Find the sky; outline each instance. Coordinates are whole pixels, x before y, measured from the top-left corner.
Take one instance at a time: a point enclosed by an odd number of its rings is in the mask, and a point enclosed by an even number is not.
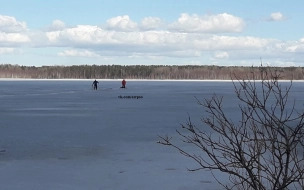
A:
[[[59,0],[45,1],[31,0],[13,1],[0,0],[0,64],[14,64],[30,66],[58,65],[62,66],[81,65],[205,65],[232,66],[254,66],[265,65],[285,67],[294,66],[304,66],[304,25],[302,24],[304,0],[225,0],[117,0],[113,1],[103,0]]]

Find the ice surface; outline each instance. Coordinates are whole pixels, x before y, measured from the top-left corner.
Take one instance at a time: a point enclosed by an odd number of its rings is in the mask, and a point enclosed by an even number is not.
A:
[[[197,166],[193,161],[180,155],[176,150],[156,143],[159,139],[157,135],[163,135],[168,134],[178,141],[178,137],[174,130],[180,127],[179,123],[185,123],[189,114],[195,124],[200,125],[200,116],[204,113],[202,109],[196,102],[195,96],[200,100],[210,97],[215,93],[224,95],[225,107],[229,112],[232,118],[236,119],[237,106],[231,82],[167,81],[127,81],[127,89],[120,89],[120,81],[100,81],[98,91],[93,91],[91,85],[93,81],[83,80],[51,81],[45,80],[40,81],[32,80],[5,80],[0,82],[0,189],[13,190],[19,189],[26,190],[42,189],[75,190],[104,190],[108,189],[127,190],[142,189],[149,190],[164,189],[168,190],[199,189],[222,189],[207,171],[188,172],[186,167],[193,168]],[[292,96],[296,98],[301,109],[303,105],[303,83],[294,83]],[[143,96],[143,99],[129,99],[117,98],[121,96]],[[222,174],[217,174],[219,178],[226,180]]]

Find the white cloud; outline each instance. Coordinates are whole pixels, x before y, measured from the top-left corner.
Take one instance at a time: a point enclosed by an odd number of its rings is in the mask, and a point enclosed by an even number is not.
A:
[[[272,46],[272,44],[278,41],[277,40],[260,38],[247,36],[241,36],[237,37],[220,35],[214,35],[206,36],[202,35],[188,34],[186,40],[184,44],[188,47],[198,49],[202,51],[234,51],[251,50],[249,51],[262,49],[263,50],[268,47],[274,48]]]
[[[215,51],[213,57],[219,59],[230,58],[230,51],[243,51],[256,52],[255,56],[260,57],[259,52],[268,52],[283,51],[287,45],[277,40],[268,39],[245,36],[238,37],[217,35],[208,35],[196,33],[185,33],[162,31],[147,31],[121,32],[104,30],[96,26],[84,25],[80,25],[73,28],[67,28],[61,31],[46,32],[46,46],[52,46],[83,48],[89,49],[93,52],[106,52],[113,55],[135,55],[146,54],[146,56],[189,57],[201,57],[203,52]],[[295,43],[291,43],[290,46]]]
[[[276,13],[271,13],[269,20],[270,21],[280,21],[285,19],[285,18],[282,13],[278,12],[274,12]]]
[[[260,57],[263,57],[265,60],[281,58],[283,63],[290,59],[291,55],[299,57],[297,59],[299,61],[301,57],[295,53],[301,54],[304,50],[303,38],[296,41],[282,41],[275,39],[271,39],[248,36],[237,36],[215,35],[200,33],[187,33],[183,32],[159,30],[131,31],[127,32],[111,30],[107,30],[97,26],[87,25],[80,25],[68,28],[58,31],[45,32],[45,38],[40,39],[40,44],[44,44],[46,48],[50,46],[67,47],[73,47],[73,50],[67,50],[58,54],[59,56],[78,57],[106,57],[109,59],[120,59],[125,58],[138,60],[142,59],[146,60],[150,58],[157,59],[186,59],[195,58],[199,60],[209,55],[209,59],[220,65],[223,62],[231,64],[237,64],[244,60],[251,64],[258,62]],[[180,60],[179,63],[185,63]]]
[[[79,25],[73,28],[67,28],[63,30],[59,31],[55,31],[49,32],[46,33],[46,36],[49,41],[51,45],[56,46],[56,45],[61,46],[74,46],[86,44],[89,46],[107,41],[108,37],[105,35],[107,35],[112,32],[105,32],[100,28],[96,26],[86,25]]]
[[[304,44],[302,40],[302,39],[297,40],[299,41],[294,41],[284,42],[284,43],[282,42],[275,44],[275,47],[277,51],[288,53],[304,53]]]
[[[275,59],[279,58],[282,63],[303,62],[304,58],[304,38],[293,41],[286,41],[275,39],[235,35],[232,34],[222,35],[218,32],[238,32],[243,29],[244,23],[242,19],[225,13],[222,14],[202,16],[183,14],[176,22],[169,24],[167,30],[164,22],[160,18],[154,17],[147,17],[141,20],[140,24],[135,23],[126,15],[112,18],[107,21],[107,27],[101,27],[93,25],[77,25],[73,27],[66,27],[65,23],[59,20],[54,20],[49,26],[48,30],[41,31],[35,30],[28,30],[25,25],[18,25],[19,21],[15,21],[16,25],[21,27],[20,32],[16,29],[5,26],[6,31],[0,31],[0,43],[1,53],[16,53],[16,51],[8,48],[24,46],[38,48],[59,47],[70,48],[73,50],[68,50],[58,53],[59,56],[72,57],[95,57],[111,59],[121,59],[126,58],[139,60],[156,59],[167,60],[174,59],[181,63],[189,62],[190,59],[198,60],[205,59],[204,63],[210,61],[219,64],[223,62],[231,64],[237,64],[244,60],[249,60],[248,63],[259,62],[259,57],[266,59]],[[14,27],[12,16],[9,23]],[[4,28],[3,21],[1,27]]]
[[[96,26],[84,25],[80,25],[73,28],[67,28],[61,31],[54,31],[46,33],[46,37],[50,43],[54,46],[75,46],[75,47],[84,45],[91,46],[99,46],[115,45],[119,49],[119,45],[138,46],[152,45],[161,46],[168,44],[179,42],[179,34],[177,34],[161,31],[155,31],[137,32],[139,31],[131,32],[125,32],[113,31],[105,30]]]
[[[55,31],[62,30],[66,27],[64,22],[60,20],[54,20],[50,26],[48,27],[48,31]]]
[[[57,54],[60,56],[75,57],[100,57],[99,55],[91,51],[85,50],[66,50]]]
[[[123,16],[118,16],[110,19],[106,21],[107,25],[107,28],[110,29],[120,31],[132,31],[136,29],[137,29],[137,23],[132,21],[127,14]]]
[[[18,21],[13,17],[8,16],[0,15],[0,32],[10,33],[21,32],[26,30],[26,23],[24,22],[20,22]]]
[[[30,42],[30,39],[26,33],[27,31],[26,25],[24,22],[20,22],[18,21],[13,17],[0,15],[0,47],[11,47],[20,45],[25,43]]]
[[[17,52],[15,48],[0,48],[0,54],[9,54],[16,53]]]
[[[197,60],[192,60],[194,61],[190,61],[186,63],[184,64],[186,65],[203,65],[203,63],[202,62]]]
[[[163,24],[162,20],[160,18],[154,17],[147,17],[141,20],[140,28],[143,30],[152,30],[159,29]]]
[[[240,18],[226,13],[215,15],[200,16],[193,14],[195,15],[189,15],[185,13],[180,16],[180,17],[177,21],[173,23],[167,27],[171,30],[174,30],[182,32],[192,32],[213,33],[234,32],[241,32],[243,29],[245,25],[244,21]]]
[[[229,54],[226,52],[215,52],[213,56],[213,58],[218,59],[225,59],[229,58]]]
[[[185,57],[183,58],[188,57],[198,57],[202,56],[202,52],[197,50],[175,50],[177,51],[171,50],[173,51],[164,52],[160,52],[157,54],[163,57],[173,57],[178,58],[178,57],[180,58]]]
[[[30,42],[30,38],[26,35],[21,33],[6,33],[0,32],[0,47],[1,45],[4,46],[15,46],[17,44],[23,43]]]
[[[279,67],[293,67],[297,65],[293,62],[287,61],[275,61],[271,64],[276,66]]]

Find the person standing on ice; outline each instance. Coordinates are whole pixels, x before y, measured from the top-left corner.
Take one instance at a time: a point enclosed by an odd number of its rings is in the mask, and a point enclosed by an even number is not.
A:
[[[97,84],[99,83],[95,78],[95,82],[94,80],[92,85],[94,90],[97,90]]]
[[[122,87],[120,88],[125,88],[126,82],[124,78],[122,81]]]

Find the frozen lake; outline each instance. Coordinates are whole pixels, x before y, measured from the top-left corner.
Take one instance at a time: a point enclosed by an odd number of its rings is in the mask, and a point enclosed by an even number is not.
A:
[[[189,114],[198,127],[201,124],[199,120],[204,111],[196,102],[195,96],[200,99],[211,97],[213,93],[224,95],[225,107],[233,118],[238,107],[231,82],[167,81],[127,81],[127,89],[120,89],[120,80],[105,81],[99,80],[99,87],[97,91],[91,89],[92,80],[62,81],[47,80],[43,81],[2,80],[0,84],[0,189],[13,190],[17,189],[28,190],[39,189],[78,190],[105,190],[109,189],[126,190],[142,189],[149,190],[164,189],[168,190],[199,189],[222,189],[207,171],[188,172],[186,168],[192,168],[197,165],[191,160],[181,155],[174,149],[157,144],[158,136],[168,134],[178,139],[175,129],[187,120]],[[303,108],[304,90],[302,82],[294,82],[291,96],[297,100],[299,109]],[[118,96],[143,96],[138,99],[118,98]]]

